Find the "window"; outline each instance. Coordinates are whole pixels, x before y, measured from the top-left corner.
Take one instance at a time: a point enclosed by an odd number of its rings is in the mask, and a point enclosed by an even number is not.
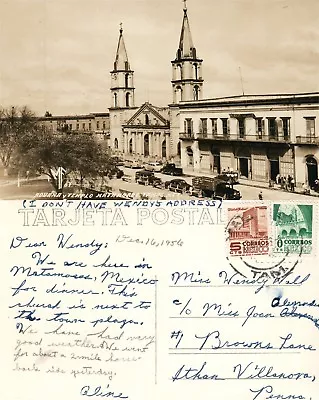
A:
[[[178,102],[182,101],[183,97],[183,92],[181,86],[177,86],[175,91],[176,93],[176,102]]]
[[[97,121],[97,130],[101,129],[100,128],[100,123],[101,122]]]
[[[185,118],[185,132],[190,135],[193,133],[193,122],[191,118],[187,118],[186,120]]]
[[[284,139],[287,140],[290,138],[290,118],[282,118],[282,126]]]
[[[125,88],[128,88],[129,76],[129,75],[127,72],[125,75]]]
[[[270,139],[277,139],[277,128],[276,119],[274,118],[268,118],[268,134]]]
[[[118,149],[118,140],[116,137],[114,140],[114,148],[117,149]]]
[[[91,123],[91,121],[89,124],[89,131],[91,131],[91,126],[92,128]]]
[[[82,123],[82,129],[85,130],[85,123]]]
[[[114,93],[114,107],[117,107],[118,106],[117,99],[117,93]]]
[[[245,127],[245,118],[238,118],[238,129],[239,137],[241,138],[245,138],[245,132],[246,134]]]
[[[145,114],[145,125],[149,125],[149,115],[147,114]]]
[[[222,122],[222,128],[223,134],[224,136],[228,136],[229,134],[229,122],[228,118],[221,118]]]
[[[107,122],[103,121],[103,130],[107,129],[106,128],[106,123]]]
[[[264,122],[263,118],[256,118],[256,133],[258,138],[262,138],[262,137],[264,134]]]
[[[315,117],[306,117],[306,131],[307,137],[314,137],[315,135]]]
[[[72,124],[69,124],[69,129],[71,132],[72,128]]]
[[[125,96],[126,100],[126,107],[130,107],[130,93],[126,93],[126,98]]]
[[[199,129],[199,133],[201,133],[205,135],[207,135],[207,118],[201,118],[200,121]]]
[[[77,123],[76,126],[76,130],[79,130],[79,123]]]
[[[197,81],[198,77],[198,65],[196,62],[194,65],[195,78]]]
[[[194,100],[199,100],[199,87],[200,86],[196,85],[194,87]]]
[[[213,118],[211,119],[212,127],[212,135],[217,135],[217,118]]]

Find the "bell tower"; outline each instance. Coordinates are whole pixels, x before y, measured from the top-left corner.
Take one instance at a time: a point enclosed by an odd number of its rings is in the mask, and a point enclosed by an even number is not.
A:
[[[124,41],[122,23],[120,25],[120,32],[117,49],[113,70],[111,72],[111,93],[112,95],[111,108],[129,108],[134,107],[135,103],[134,102],[134,72],[135,71],[131,70]]]
[[[173,104],[177,104],[181,101],[200,100],[203,96],[203,83],[204,81],[202,77],[202,60],[197,57],[196,49],[193,44],[187,10],[186,0],[184,0],[183,18],[180,38],[175,60],[172,61],[172,78],[173,100]]]

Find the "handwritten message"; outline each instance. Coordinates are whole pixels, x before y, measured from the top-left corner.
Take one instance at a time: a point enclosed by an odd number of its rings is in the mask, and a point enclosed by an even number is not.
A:
[[[140,400],[153,398],[194,399],[201,393],[216,393],[217,398],[251,400],[282,399],[301,399],[314,400],[319,392],[317,354],[319,346],[319,297],[317,291],[319,276],[314,259],[297,254],[285,254],[281,258],[261,255],[254,257],[230,257],[227,252],[227,232],[221,203],[182,204],[117,204],[107,201],[32,201],[3,203],[1,210],[2,220],[9,222],[1,232],[1,246],[3,258],[2,300],[5,324],[4,349],[7,380],[17,384],[1,388],[0,394],[6,400],[67,398],[71,400],[89,397]]]

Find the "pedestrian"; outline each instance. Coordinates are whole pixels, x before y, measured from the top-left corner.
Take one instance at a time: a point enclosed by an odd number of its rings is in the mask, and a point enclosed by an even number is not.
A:
[[[285,184],[284,179],[284,178],[282,175],[280,178],[280,185],[281,189],[284,189]]]
[[[291,178],[290,185],[291,191],[294,192],[295,190],[295,182],[293,178]]]
[[[260,191],[258,196],[259,200],[263,200],[263,195],[262,191]]]
[[[285,176],[284,180],[285,178],[285,183],[284,188],[287,192],[288,190],[288,180]]]
[[[29,180],[30,172],[28,169],[26,172],[26,180]]]
[[[292,178],[289,174],[287,180],[287,189],[291,190],[291,182]]]
[[[276,184],[279,185],[280,185],[280,176],[279,172],[276,176]]]

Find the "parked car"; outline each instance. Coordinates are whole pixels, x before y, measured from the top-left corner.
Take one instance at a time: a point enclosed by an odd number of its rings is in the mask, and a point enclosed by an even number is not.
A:
[[[152,186],[156,188],[164,188],[164,183],[160,178],[156,177],[155,176],[152,182]]]
[[[145,170],[140,171],[136,172],[135,177],[135,182],[139,184],[149,185],[153,185],[152,184],[155,178],[155,176],[153,172]]]
[[[213,196],[214,199],[235,200],[239,200],[241,199],[241,195],[239,191],[235,189],[232,188],[232,185],[226,182],[220,181],[222,182],[217,183],[215,189]]]
[[[143,168],[142,165],[141,161],[137,160],[125,160],[124,166],[128,168],[136,169],[140,169]]]
[[[122,159],[117,156],[113,156],[112,158],[111,156],[111,161],[117,166],[122,166],[124,165],[124,161]]]
[[[122,170],[116,166],[114,166],[108,173],[107,175],[110,179],[115,178],[119,179],[123,177],[124,173],[123,170]]]
[[[192,186],[182,179],[173,179],[173,180],[165,182],[165,188],[171,190],[169,191],[173,191],[181,193],[190,193]]]
[[[131,168],[136,169],[142,169],[143,167],[142,162],[139,160],[133,160]]]
[[[132,168],[133,161],[131,160],[125,160],[124,163],[124,167],[128,168]]]
[[[183,171],[182,168],[176,167],[177,166],[173,163],[169,163],[164,166],[163,167],[160,172],[161,172],[164,174],[166,174],[174,176],[181,176],[183,175]]]
[[[131,175],[124,174],[122,177],[122,180],[126,182],[132,182],[133,178]]]
[[[210,177],[200,176],[202,177],[194,177],[192,180],[192,195],[200,197],[206,197],[231,200],[239,200],[241,197],[240,191],[233,189],[232,184],[224,180],[216,178]]]
[[[146,170],[154,172],[161,172],[161,171],[163,167],[163,166],[162,162],[150,162],[146,164],[145,167]]]

